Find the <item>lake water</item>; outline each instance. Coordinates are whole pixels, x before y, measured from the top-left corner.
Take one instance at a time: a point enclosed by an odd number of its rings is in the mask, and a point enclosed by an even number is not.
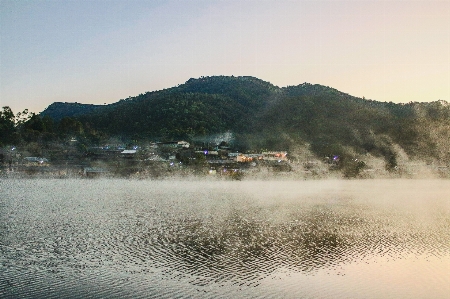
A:
[[[0,298],[396,298],[450,298],[450,180],[260,181],[178,181],[51,179],[2,179],[0,186]]]

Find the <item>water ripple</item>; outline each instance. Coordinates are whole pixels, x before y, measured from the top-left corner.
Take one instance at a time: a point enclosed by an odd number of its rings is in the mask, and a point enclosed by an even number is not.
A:
[[[119,298],[125,297],[142,298],[157,296],[162,298],[203,297],[228,297],[228,289],[257,297],[278,297],[266,288],[268,279],[282,278],[280,284],[291,290],[292,297],[301,290],[287,278],[301,273],[302,277],[313,277],[332,272],[341,277],[350,273],[344,269],[356,265],[373,265],[380,259],[392,262],[412,257],[448,258],[450,254],[450,211],[446,202],[438,202],[437,209],[428,209],[428,217],[421,217],[413,208],[401,208],[357,198],[344,192],[336,194],[306,194],[299,192],[298,199],[291,199],[292,193],[263,198],[245,190],[224,189],[223,185],[202,185],[196,189],[193,185],[172,186],[120,180],[127,188],[119,188],[107,181],[68,181],[48,180],[9,182],[11,186],[1,185],[8,196],[1,199],[2,208],[0,249],[1,255],[0,296],[7,298],[23,297],[48,298],[64,297]],[[302,297],[332,297],[332,291],[314,295],[314,290],[310,290]],[[21,189],[40,186],[37,193],[24,194]],[[66,193],[58,192],[63,186]],[[80,191],[79,184],[86,184]]]

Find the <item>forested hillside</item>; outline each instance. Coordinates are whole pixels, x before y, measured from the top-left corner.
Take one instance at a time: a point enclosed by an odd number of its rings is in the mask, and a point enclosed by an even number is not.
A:
[[[380,102],[355,97],[326,86],[305,83],[281,88],[253,77],[238,77],[216,76],[190,79],[185,84],[159,91],[149,92],[108,105],[93,105],[62,103],[54,103],[40,114],[17,121],[11,111],[3,111],[0,126],[3,145],[24,142],[48,142],[76,136],[84,147],[102,143],[113,137],[126,142],[165,141],[181,139],[191,141],[198,137],[227,132],[231,132],[234,137],[234,148],[244,151],[277,150],[292,150],[299,147],[305,147],[318,157],[337,155],[348,158],[367,154],[384,159],[388,168],[395,168],[400,152],[412,158],[440,161],[447,164],[450,159],[450,108],[447,102],[415,103],[400,104]]]

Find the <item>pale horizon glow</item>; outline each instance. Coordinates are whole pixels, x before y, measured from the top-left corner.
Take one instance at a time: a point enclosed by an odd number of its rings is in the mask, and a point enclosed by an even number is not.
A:
[[[400,103],[413,102],[450,101],[450,1],[340,1],[312,1],[308,0],[286,1],[204,1],[200,0],[180,1],[99,1],[26,1],[0,0],[0,106],[10,106],[15,114],[26,108],[38,114],[53,102],[76,102],[90,104],[107,104],[142,93],[169,88],[185,82],[190,78],[219,75],[253,76],[281,87],[308,82],[332,87],[355,96],[381,101]]]

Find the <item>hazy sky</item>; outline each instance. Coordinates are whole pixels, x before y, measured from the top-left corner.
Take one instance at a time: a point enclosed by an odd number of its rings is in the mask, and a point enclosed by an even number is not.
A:
[[[305,82],[323,84],[353,95],[375,100],[396,102],[450,100],[450,1],[338,1],[308,1],[304,0],[214,1],[181,0],[177,1],[124,1],[104,0],[52,1],[0,0],[0,106],[9,105],[15,113],[26,108],[39,113],[54,101],[101,104],[114,102],[141,93],[167,88],[183,83],[192,77],[217,75],[254,76],[281,87]]]

